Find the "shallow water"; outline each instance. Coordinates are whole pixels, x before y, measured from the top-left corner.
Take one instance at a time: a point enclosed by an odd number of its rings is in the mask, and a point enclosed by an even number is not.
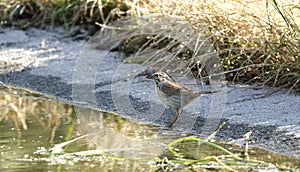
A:
[[[150,171],[161,170],[157,163],[159,158],[162,159],[166,157],[170,160],[177,160],[167,149],[167,144],[178,138],[188,135],[188,133],[184,133],[162,129],[156,125],[136,122],[116,114],[87,108],[83,108],[56,101],[54,97],[44,96],[33,92],[29,90],[24,90],[11,87],[0,87],[0,93],[1,111],[0,118],[0,170],[7,171],[88,171],[96,170],[101,171]],[[252,158],[275,164],[281,164],[286,167],[296,168],[300,166],[299,159],[280,155],[256,149],[250,149],[249,153]],[[205,145],[200,145],[190,142],[178,144],[178,148],[186,158],[193,159],[200,159],[206,156],[216,156],[223,153]],[[226,145],[227,148],[234,152],[241,152],[241,147],[230,145]],[[60,144],[76,138],[81,138],[72,142],[64,146],[54,146],[54,144]],[[171,167],[179,170],[188,171],[188,168],[181,165]],[[81,151],[86,151],[91,150],[83,156]]]

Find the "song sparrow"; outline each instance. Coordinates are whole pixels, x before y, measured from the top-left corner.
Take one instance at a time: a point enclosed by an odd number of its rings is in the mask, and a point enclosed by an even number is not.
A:
[[[153,80],[156,84],[157,92],[163,102],[171,108],[176,112],[176,116],[173,119],[169,124],[168,126],[170,127],[175,123],[182,112],[184,106],[185,106],[191,102],[202,94],[204,94],[220,92],[220,90],[212,90],[198,91],[194,91],[186,87],[181,85],[174,80],[171,76],[164,72],[158,69],[149,69],[145,71],[142,73],[147,75],[146,78]]]

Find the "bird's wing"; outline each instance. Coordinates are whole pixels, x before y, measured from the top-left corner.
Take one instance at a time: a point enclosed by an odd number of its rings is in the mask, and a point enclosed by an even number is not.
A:
[[[180,91],[182,88],[178,83],[174,82],[170,82],[162,84],[160,86],[161,91],[165,94],[168,95],[179,95],[181,94]]]

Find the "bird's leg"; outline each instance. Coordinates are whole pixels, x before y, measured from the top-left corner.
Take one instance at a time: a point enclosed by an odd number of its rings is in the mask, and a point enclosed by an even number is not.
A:
[[[168,125],[168,127],[172,127],[172,125],[176,122],[178,118],[181,114],[183,110],[182,109],[181,107],[179,110],[176,110],[176,115],[173,119]]]

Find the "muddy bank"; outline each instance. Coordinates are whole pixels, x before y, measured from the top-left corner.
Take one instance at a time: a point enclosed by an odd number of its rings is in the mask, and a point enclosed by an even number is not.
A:
[[[110,52],[88,51],[88,61],[84,58],[86,51],[82,51],[87,40],[75,40],[60,28],[50,31],[31,29],[25,31],[6,28],[1,28],[0,33],[0,81],[4,84],[28,88],[45,94],[57,96],[60,101],[75,101],[83,106],[96,107],[105,110],[118,112],[139,122],[147,122],[159,124],[163,126],[172,118],[173,112],[162,104],[155,92],[154,84],[141,77],[134,77],[140,66],[136,64],[123,63],[124,56],[117,52]],[[287,90],[280,90],[268,96],[264,96],[272,90],[267,87],[256,87],[245,85],[231,85],[227,83],[220,86],[223,92],[218,95],[208,95],[202,96],[186,108],[173,129],[206,135],[222,122],[227,121],[226,125],[217,135],[217,139],[228,140],[238,143],[243,143],[243,135],[249,131],[253,132],[251,145],[260,147],[282,153],[296,156],[300,156],[300,97],[292,93],[287,94]],[[104,57],[99,55],[105,53]]]

